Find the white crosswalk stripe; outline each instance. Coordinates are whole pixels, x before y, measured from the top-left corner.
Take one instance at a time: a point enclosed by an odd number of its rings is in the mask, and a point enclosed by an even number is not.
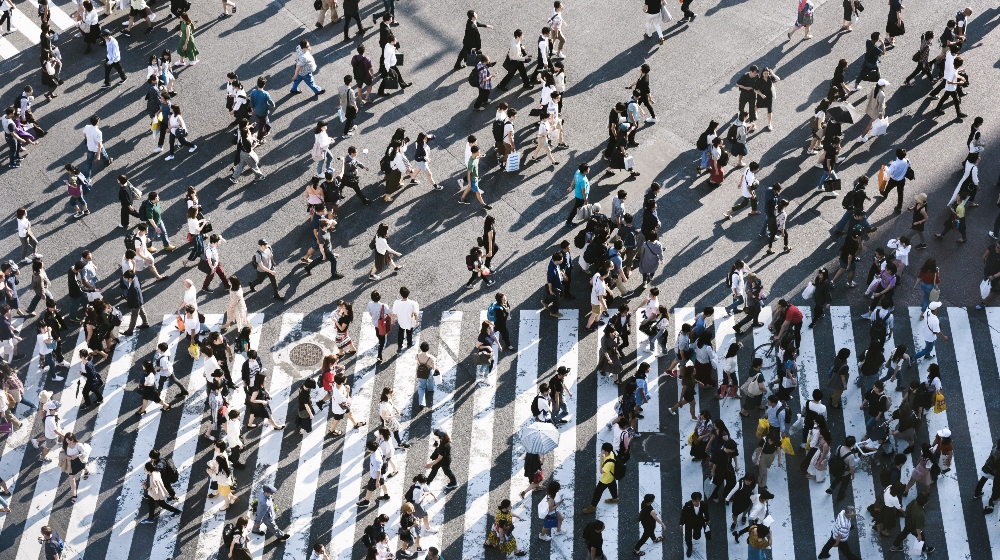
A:
[[[639,532],[634,503],[599,504],[596,516],[578,516],[573,502],[588,503],[592,488],[575,488],[578,468],[597,470],[598,447],[617,433],[606,428],[621,388],[593,374],[599,335],[581,335],[580,313],[567,309],[560,320],[543,319],[538,311],[516,313],[515,354],[500,361],[488,387],[459,381],[474,378],[465,340],[474,339],[486,312],[455,311],[422,315],[421,327],[437,329],[439,380],[428,423],[449,433],[469,429],[470,449],[454,451],[468,461],[467,477],[458,481],[466,491],[461,508],[445,507],[456,491],[440,490],[447,478],[440,472],[432,485],[441,501],[426,505],[437,533],[422,535],[422,548],[458,546],[449,556],[485,559],[482,543],[500,500],[510,497],[523,521],[514,521],[518,547],[533,556],[571,560],[582,552],[576,543],[581,525],[598,518],[605,522],[604,550],[609,559],[629,555]],[[148,555],[152,560],[183,557],[212,558],[220,548],[223,524],[243,513],[263,484],[274,484],[291,508],[278,525],[292,536],[284,545],[255,535],[250,541],[255,558],[304,558],[322,534],[332,558],[353,559],[361,516],[356,505],[367,479],[365,441],[378,426],[375,386],[375,328],[367,315],[360,318],[352,409],[356,419],[373,424],[362,430],[346,430],[339,475],[331,484],[331,495],[319,495],[329,409],[317,413],[312,432],[296,440],[291,457],[287,455],[289,433],[273,430],[265,418],[254,421],[265,425],[255,448],[257,462],[252,483],[241,484],[237,508],[220,512],[221,499],[207,499],[192,516],[200,529],[192,541],[179,538],[181,518],[162,515],[152,531],[137,528],[138,516],[145,513],[140,484],[150,448],[167,435],[174,443],[167,447],[180,472],[178,508],[199,503],[205,476],[195,467],[206,417],[203,360],[195,360],[181,378],[191,395],[169,423],[153,403],[136,428],[124,480],[110,497],[117,502],[114,520],[95,519],[116,427],[133,412],[123,408],[131,364],[145,358],[136,355],[136,337],[122,338],[106,370],[105,401],[98,407],[94,432],[81,438],[94,447],[89,480],[81,483],[76,505],[67,503],[66,558],[81,560],[90,540],[108,539],[106,558],[125,560],[151,544]],[[1000,309],[988,309],[983,317],[960,307],[940,310],[949,341],[938,341],[947,380],[948,411],[927,414],[929,435],[946,426],[968,425],[972,449],[958,449],[950,472],[942,474],[931,489],[938,494],[927,513],[937,550],[959,558],[992,557],[1000,536],[995,514],[987,516],[984,534],[966,516],[965,504],[953,497],[972,493],[959,482],[975,481],[993,441],[989,428],[989,380],[1000,376]],[[540,543],[536,504],[543,496],[519,493],[528,487],[517,433],[531,421],[530,408],[539,383],[550,380],[552,363],[569,368],[567,410],[573,420],[560,428],[559,446],[545,458],[546,478],[560,481],[565,534]],[[774,536],[771,559],[795,558],[818,552],[827,539],[833,517],[847,502],[836,504],[825,491],[830,482],[802,484],[797,467],[803,456],[795,439],[796,456],[773,462],[768,475]],[[797,411],[817,388],[826,391],[826,372],[838,348],[850,348],[851,383],[843,396],[844,410],[829,412],[845,422],[844,431],[861,439],[865,429],[856,380],[858,352],[867,344],[853,333],[869,326],[847,307],[834,306],[814,330],[804,330],[798,359],[798,396],[789,403]],[[0,526],[17,526],[24,535],[13,553],[0,552],[1,558],[39,558],[42,546],[33,537],[62,505],[61,475],[55,462],[37,465],[25,451],[29,429],[23,428],[7,437],[0,456],[0,473],[27,504],[15,521],[0,515]],[[619,491],[628,496],[653,494],[658,512],[676,510],[705,482],[701,463],[690,459],[687,438],[694,426],[685,408],[679,412],[679,446],[662,458],[632,462]],[[851,484],[861,558],[885,556],[890,542],[872,530],[865,509],[882,491],[867,458]],[[415,420],[416,347],[377,367],[380,375],[390,375],[406,435]],[[388,480],[390,500],[372,505],[390,517],[388,528],[393,551],[397,549],[399,511],[406,486],[405,472],[419,472],[426,459],[409,450],[394,457],[401,475]],[[742,419],[739,399],[708,400],[711,391],[696,391],[699,407],[717,411],[741,450],[754,447],[756,418]],[[290,389],[313,372],[274,365],[268,379],[278,423],[298,412]],[[251,346],[277,353],[314,333],[304,332],[305,314],[284,313],[277,341],[261,339],[264,316],[255,313]],[[79,360],[75,352],[69,382],[56,398],[63,403],[61,427],[70,431],[77,423]],[[720,535],[710,543],[695,541],[695,557],[742,558],[745,548]],[[171,315],[164,317],[158,338],[173,357],[187,338],[175,329]],[[648,558],[658,560],[684,546],[682,534],[642,546]],[[897,328],[909,328],[915,343],[921,346],[919,308],[897,309]],[[720,317],[715,325],[720,363],[732,341],[735,317]],[[657,390],[645,408],[644,439],[658,434],[659,422],[649,414],[664,405]],[[26,370],[29,401],[44,384],[35,355]],[[593,419],[598,431],[596,440],[579,440],[576,420],[580,414]],[[695,308],[675,308],[673,333],[694,320]],[[639,351],[635,364],[649,359],[653,379],[672,354],[656,357]],[[515,441],[509,464],[497,464],[496,441]],[[729,525],[729,509],[708,501],[713,521]],[[313,519],[326,508],[333,508],[333,527],[313,527]],[[744,381],[752,348],[740,349],[738,379]],[[805,504],[812,520],[792,516],[791,498]],[[749,454],[743,454],[738,475],[757,472]],[[500,409],[511,404],[515,423],[497,423]],[[754,347],[770,340],[766,327],[754,329]],[[332,340],[333,328],[325,315],[318,334]],[[976,341],[988,340],[996,360],[988,360]],[[595,402],[578,402],[579,385]],[[511,474],[509,487],[495,478],[499,472]],[[222,315],[208,315],[206,324],[217,327]],[[455,417],[472,420],[468,428],[455,426]],[[431,336],[417,329],[413,345]],[[243,358],[237,356],[231,370],[238,376]],[[278,466],[290,465],[288,477],[278,476]],[[641,445],[633,447],[633,457],[650,451]],[[900,395],[887,385],[895,409]],[[903,546],[908,553],[915,541],[910,536]],[[929,361],[921,362],[921,379]],[[75,347],[86,347],[82,335]],[[807,324],[811,311],[802,308]]]
[[[18,55],[21,51],[40,43],[41,30],[36,21],[37,0],[29,0],[25,7],[30,7],[30,15],[19,9],[13,10],[12,23],[14,31],[0,35],[0,59],[9,59]],[[53,2],[49,2],[50,22],[53,29],[62,32],[68,30],[69,34],[76,25],[75,20]]]

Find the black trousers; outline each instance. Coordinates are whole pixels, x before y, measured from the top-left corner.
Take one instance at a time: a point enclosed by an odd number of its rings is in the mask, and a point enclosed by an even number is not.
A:
[[[470,45],[463,44],[462,48],[459,53],[458,58],[455,64],[455,68],[459,68],[466,63],[466,59],[469,54],[471,50],[475,48],[474,46]]]
[[[897,203],[895,209],[897,210],[901,210],[903,203],[905,180],[897,181],[893,179],[889,179],[885,191],[883,195],[885,199],[888,199],[890,193],[894,188],[897,192]]]
[[[127,230],[130,224],[130,219],[131,213],[128,206],[122,205],[120,208],[120,224],[124,226]]]
[[[508,346],[512,345],[507,323],[505,322],[497,322],[495,325],[495,329],[500,335],[503,341],[507,343]]]
[[[836,475],[830,473],[831,481],[828,493],[833,494],[838,486],[840,487],[836,495],[836,501],[842,501],[846,496],[847,488],[850,481],[850,474]]]
[[[358,180],[355,176],[351,177],[345,176],[342,184],[345,188],[349,188],[353,190],[357,196],[361,199],[363,203],[367,204],[369,201],[364,195],[361,190]]]
[[[840,542],[838,546],[836,543],[835,539],[831,537],[824,546],[820,552],[820,556],[829,555],[831,549],[836,547],[840,553],[841,558],[845,558],[848,560],[861,560],[858,556],[853,553],[849,547],[849,542],[846,540]]]
[[[352,106],[348,106],[345,110],[345,122],[343,130],[343,135],[347,135],[350,131],[354,124],[354,121],[357,115],[357,109]]]
[[[633,548],[633,550],[638,550],[645,544],[647,540],[655,538],[655,523],[651,523],[648,525],[643,525],[642,527],[643,531],[641,536]]]
[[[403,85],[405,82],[397,66],[394,66],[386,70],[383,74],[383,78],[380,82],[380,86],[378,90],[378,95],[384,95],[384,92],[386,83],[386,79],[390,74],[394,75],[401,89],[405,89],[405,86]]]
[[[540,73],[544,71],[551,71],[552,69],[551,65],[548,65],[543,62],[540,56],[536,63],[535,69],[533,70],[532,77],[532,81],[537,81]]]
[[[338,272],[338,259],[333,251],[333,247],[328,244],[325,250],[326,262],[330,262],[331,275],[336,275]],[[312,268],[313,268],[323,261],[317,258],[305,266],[305,273],[311,273]]]
[[[242,446],[236,446],[229,448],[229,455],[231,463],[235,466],[244,465],[240,461],[240,454],[242,451]]]
[[[101,386],[95,385],[88,382],[83,385],[82,392],[82,396],[83,404],[89,406],[91,403],[89,396],[92,392],[96,397],[95,401],[99,403],[103,401],[103,396],[101,390]]]
[[[942,107],[946,101],[949,97],[953,99],[955,108],[957,113],[961,115],[961,99],[957,92],[958,91],[945,91],[934,110],[939,111],[943,111]]]
[[[918,62],[916,67],[914,71],[904,80],[904,83],[910,82],[921,74],[926,75],[929,80],[933,78],[931,69],[931,65],[923,62]]]
[[[349,38],[348,33],[350,26],[352,20],[356,21],[358,29],[358,33],[360,34],[364,32],[364,28],[361,21],[359,13],[346,13],[343,15],[344,25],[344,39],[346,42]]]
[[[902,530],[893,541],[893,545],[897,547],[901,547],[905,539],[908,535],[912,535],[916,538],[916,530],[909,525],[905,523]],[[925,548],[927,545],[926,539],[923,543],[922,548]]]
[[[549,311],[558,313],[560,305],[560,294],[557,292],[555,295],[551,294],[547,294],[543,300],[548,307]]]
[[[312,418],[306,417],[297,416],[296,420],[297,428],[304,429],[307,433],[312,431]]]
[[[652,118],[655,118],[655,112],[653,108],[650,103],[648,95],[643,95],[639,100],[647,110]]]
[[[489,98],[491,90],[490,89],[478,88],[478,94],[474,106],[477,109],[483,106],[488,106],[489,102]]]
[[[449,481],[449,485],[457,485],[457,480],[449,464],[444,464],[441,462],[437,462],[431,469],[427,477],[427,483],[429,484],[435,477],[439,470],[443,471]]]
[[[399,351],[402,351],[403,347],[404,334],[406,339],[408,347],[412,347],[413,343],[412,338],[413,333],[413,329],[404,329],[400,327],[397,330],[397,344],[399,348]]]
[[[173,513],[180,513],[180,510],[167,503],[163,500],[155,500],[145,494],[144,499],[148,508],[148,512],[147,519],[154,520],[156,512],[158,506]]]
[[[570,211],[566,221],[567,224],[571,224],[574,220],[578,209],[585,205],[585,200],[574,197],[574,205]]]
[[[505,67],[507,71],[505,76],[499,84],[499,88],[505,89],[512,79],[515,74],[519,74],[522,80],[522,87],[526,88],[526,89],[530,87],[530,81],[527,74],[527,69],[524,61],[518,61],[510,60]]]
[[[693,548],[693,540],[700,540],[702,531],[702,525],[689,526],[691,525],[685,525],[685,542],[686,546],[689,551]]]
[[[612,499],[618,499],[618,494],[617,481],[613,479],[610,483],[606,484],[598,482],[593,494],[591,503],[591,507],[597,507],[603,494],[605,489],[609,489]]]
[[[386,345],[386,336],[378,333],[376,328],[377,346],[377,356],[380,361],[382,358],[382,354],[383,350]]]
[[[994,483],[991,493],[989,501],[990,504],[994,504],[998,501],[1000,501],[1000,485]],[[981,494],[988,479],[987,477],[983,476],[978,481],[975,493],[977,494]]]
[[[756,99],[753,97],[746,97],[741,94],[739,100],[739,105],[738,109],[740,117],[744,118],[749,114],[749,122],[753,122],[757,120],[756,109]],[[747,112],[744,112],[744,106],[747,106]]]
[[[755,324],[758,320],[761,309],[760,305],[756,307],[748,306],[744,306],[745,314],[744,318],[735,325],[735,330],[740,330],[741,327],[746,324]]]
[[[110,79],[111,73],[112,67],[118,72],[119,76],[122,80],[126,80],[126,74],[122,67],[120,62],[116,62],[108,64],[106,58],[106,63],[104,67],[104,85],[110,85]]]
[[[257,277],[248,285],[252,292],[257,286],[267,280],[269,280],[275,296],[279,296],[279,292],[276,278],[276,274],[257,271]]]

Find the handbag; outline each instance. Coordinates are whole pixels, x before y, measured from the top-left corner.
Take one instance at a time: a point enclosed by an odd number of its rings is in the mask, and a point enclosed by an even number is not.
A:
[[[481,57],[481,53],[476,49],[470,49],[470,50],[465,59],[467,66],[474,66],[480,61]]]
[[[754,375],[746,380],[740,387],[739,389],[741,393],[749,397],[756,397],[762,394],[759,384],[757,375]]]
[[[865,8],[861,0],[855,0],[855,11],[860,14],[861,13],[865,10]]]
[[[634,167],[634,161],[633,157],[629,156],[625,158],[624,159],[624,169],[627,170],[632,170]]]
[[[320,11],[322,8],[322,0],[314,0],[314,1],[313,5],[315,10]]]
[[[795,456],[795,451],[794,447],[791,442],[789,437],[785,436],[787,437],[782,438],[781,447],[786,454],[790,456]]]
[[[878,173],[877,178],[878,188],[880,194],[884,194],[889,179],[887,172],[887,165],[882,165]]]
[[[767,434],[770,429],[769,421],[765,418],[761,418],[758,422],[758,426],[756,432],[756,437],[760,438]]]
[[[937,392],[935,397],[934,412],[937,414],[946,411],[947,408],[946,399],[943,392]]]
[[[544,479],[544,470],[540,469],[533,474],[531,479],[532,483],[541,483]]]
[[[805,300],[811,299],[815,292],[815,286],[813,282],[809,282],[802,292],[802,296]]]
[[[176,324],[177,330],[182,332],[185,330],[185,326],[183,318],[181,315],[177,315],[176,318]]]
[[[384,84],[383,84],[386,89],[399,89],[399,82],[394,72],[388,72],[383,79]]]
[[[13,433],[13,422],[0,422],[0,434],[9,434]]]
[[[520,162],[520,156],[519,152],[515,151],[509,154],[507,159],[506,170],[510,172],[518,171]]]
[[[989,279],[984,279],[980,284],[979,288],[981,299],[986,299],[990,294],[992,287],[991,283]]]
[[[711,478],[705,478],[703,484],[703,495],[705,499],[707,499],[714,494],[717,488],[717,485],[713,483]]]
[[[840,179],[833,178],[835,179],[828,179],[823,183],[823,187],[826,192],[840,191],[842,187]]]
[[[396,66],[403,66],[404,64],[404,52],[400,50],[396,50]]]
[[[932,288],[929,293],[928,297],[931,302],[935,302],[939,301],[940,297],[940,292],[938,280],[938,269],[936,269],[935,277],[935,281]]]
[[[586,204],[577,209],[576,220],[579,221],[588,221],[593,214],[593,206],[590,204]]]
[[[668,23],[672,21],[672,17],[667,8],[665,2],[661,2],[661,23]]]

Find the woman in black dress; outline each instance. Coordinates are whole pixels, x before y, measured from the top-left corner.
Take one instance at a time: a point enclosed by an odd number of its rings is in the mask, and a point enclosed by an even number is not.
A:
[[[247,408],[248,420],[247,429],[257,428],[253,422],[255,416],[267,417],[272,426],[276,430],[283,430],[284,424],[280,425],[274,420],[270,403],[271,397],[264,386],[267,377],[265,372],[261,371],[256,374],[254,381],[254,387],[250,389],[251,395]]]
[[[840,30],[849,32],[853,31],[852,27],[853,19],[857,12],[855,2],[855,0],[843,0],[843,23]]]
[[[895,47],[895,37],[901,36],[905,34],[905,27],[902,16],[902,12],[904,8],[902,4],[902,0],[889,0],[889,11],[885,31],[889,39],[885,43],[885,48],[888,49]]]
[[[141,394],[143,400],[140,409],[136,414],[140,416],[146,412],[146,407],[148,402],[154,402],[160,405],[163,411],[169,410],[170,405],[162,402],[157,385],[156,374],[155,369],[151,360],[144,360],[141,365],[144,377]]]
[[[496,242],[495,223],[496,219],[491,215],[487,215],[484,221],[482,237],[478,241],[479,246],[484,248],[484,265],[491,270],[493,270],[492,259],[498,249]]]
[[[767,130],[773,130],[772,123],[772,109],[774,97],[774,91],[773,84],[781,80],[770,68],[765,67],[757,79],[755,88],[758,93],[756,104],[758,112],[765,108],[767,112]]]

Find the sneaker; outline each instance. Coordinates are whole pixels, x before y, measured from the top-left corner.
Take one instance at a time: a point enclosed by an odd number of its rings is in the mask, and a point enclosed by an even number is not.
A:
[[[488,210],[492,210],[492,206],[488,204],[484,204],[483,207],[484,209]]]
[[[175,157],[175,156],[171,154],[172,155],[167,155],[164,159],[167,161],[173,160]]]
[[[650,117],[646,119],[645,122],[648,123],[652,124],[657,122],[657,119],[652,117]]]
[[[539,534],[538,537],[540,540],[545,541],[552,541],[551,536],[542,534]]]
[[[364,500],[357,502],[356,506],[361,507],[366,507],[370,505],[371,504],[370,500]]]
[[[440,191],[444,189],[444,187],[439,184],[434,184],[433,187],[434,190],[436,190]]]
[[[112,86],[109,84],[103,84],[103,85],[99,87],[102,89],[110,89]]]
[[[158,146],[152,150],[152,153],[157,153],[162,152],[163,148],[160,146]]]
[[[692,20],[691,19],[687,17],[685,17],[679,20],[680,21],[678,22],[682,24],[687,23]]]
[[[341,139],[348,139],[352,137],[353,135],[350,133],[349,133],[341,136]]]
[[[53,381],[59,382],[65,380],[65,377],[61,376],[55,376],[54,378],[53,376]]]
[[[230,182],[234,184],[238,184],[238,179],[234,177],[229,177]]]
[[[149,519],[147,518],[140,521],[140,524],[155,524],[155,520]]]
[[[923,551],[928,554],[933,553],[935,549],[935,547],[929,545],[925,545]]]
[[[78,219],[83,217],[84,216],[83,212],[77,212],[73,214],[73,217]]]
[[[189,147],[189,153],[192,153],[197,150],[198,146],[197,145],[193,145],[190,149]]]
[[[36,449],[40,448],[39,447],[39,443],[37,439],[32,439],[30,442],[32,446]]]
[[[458,485],[456,484],[451,484],[443,486],[446,489],[452,489],[457,488]]]
[[[463,199],[458,200],[458,204],[461,204],[466,205],[471,204],[471,203]]]

